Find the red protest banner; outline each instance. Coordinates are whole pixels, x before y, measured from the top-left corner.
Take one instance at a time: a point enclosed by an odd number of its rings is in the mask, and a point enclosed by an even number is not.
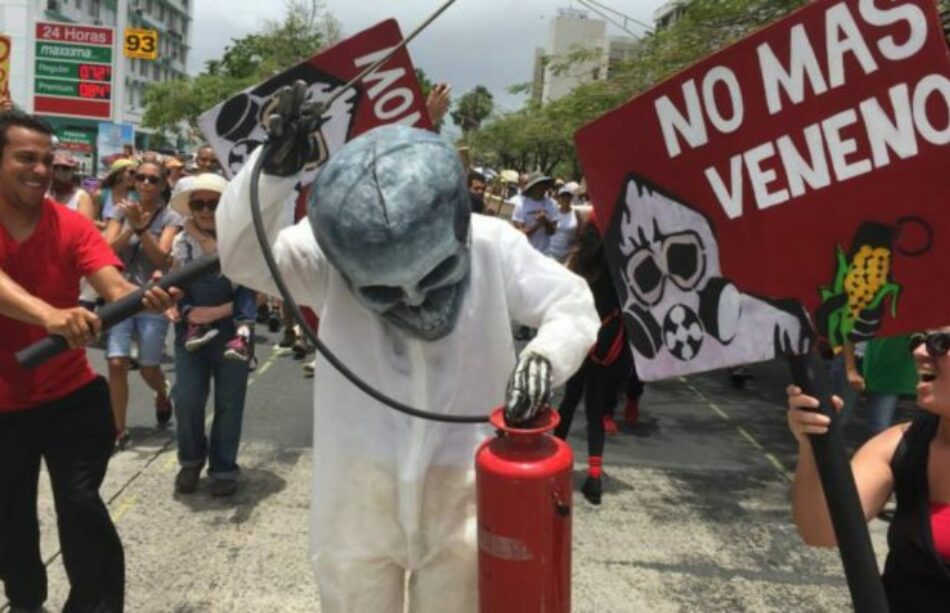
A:
[[[581,129],[575,140],[607,246],[640,375],[649,380],[767,359],[781,353],[802,353],[813,343],[810,322],[834,344],[875,335],[890,335],[950,322],[945,306],[950,260],[950,183],[946,178],[950,130],[950,59],[933,0],[875,3],[868,0],[817,1],[699,63]]]
[[[342,41],[278,75],[233,97],[204,113],[199,119],[199,126],[213,148],[226,173],[232,175],[238,172],[251,152],[264,141],[266,134],[262,123],[267,114],[270,97],[281,87],[302,79],[309,84],[309,99],[318,101],[327,99],[363,70],[383,57],[403,40],[396,20],[387,20]],[[330,108],[317,136],[326,157],[353,137],[380,125],[398,123],[428,129],[431,124],[408,52],[402,48],[388,61],[365,77],[349,91],[336,100]],[[303,182],[312,182],[312,175]]]

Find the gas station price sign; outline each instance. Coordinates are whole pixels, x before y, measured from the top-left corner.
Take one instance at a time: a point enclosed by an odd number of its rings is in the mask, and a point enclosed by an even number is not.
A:
[[[36,47],[34,71],[34,112],[41,114],[110,120],[112,116],[112,87],[115,53],[114,49],[115,39],[113,28],[85,26],[58,23],[38,22],[36,26]]]

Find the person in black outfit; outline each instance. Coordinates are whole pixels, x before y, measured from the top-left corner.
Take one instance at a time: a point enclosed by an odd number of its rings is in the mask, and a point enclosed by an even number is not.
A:
[[[602,496],[602,466],[605,437],[604,409],[611,401],[615,402],[620,385],[626,385],[630,388],[628,379],[636,379],[631,352],[627,346],[619,300],[609,274],[602,241],[594,223],[588,223],[579,231],[577,246],[568,261],[568,267],[587,280],[594,298],[595,306],[602,321],[597,340],[581,367],[566,384],[564,397],[559,407],[560,421],[554,435],[566,440],[578,404],[583,396],[588,427],[588,476],[582,488],[585,499],[598,506]],[[642,390],[641,385],[636,392],[637,398]]]
[[[857,451],[851,464],[865,517],[869,519],[880,513],[892,492],[896,494],[896,511],[888,533],[889,550],[882,576],[891,613],[947,611],[950,601],[950,355],[950,326],[912,336],[911,347],[918,372],[917,405],[922,409],[911,422],[893,426],[872,438]],[[818,401],[790,385],[788,418],[790,429],[799,441],[799,459],[793,486],[793,507],[796,524],[805,542],[811,545],[832,547],[836,542],[807,434],[826,433],[830,419],[812,410],[818,406]],[[836,395],[833,399],[838,410],[843,405]]]

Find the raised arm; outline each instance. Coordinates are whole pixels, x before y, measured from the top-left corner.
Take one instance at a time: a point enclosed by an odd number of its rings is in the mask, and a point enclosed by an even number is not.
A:
[[[807,544],[815,546],[832,547],[837,544],[808,434],[821,435],[826,434],[830,421],[828,417],[813,410],[818,407],[818,400],[802,394],[799,388],[791,385],[788,389],[789,400],[788,423],[799,444],[798,462],[793,483],[793,515],[800,534]],[[873,438],[861,447],[852,459],[851,466],[865,519],[869,520],[880,512],[893,490],[894,483],[890,462],[908,424],[901,424],[888,429]],[[834,397],[837,411],[841,409],[841,399]]]
[[[308,219],[304,218],[296,226],[286,227],[291,221],[285,211],[285,204],[297,197],[294,188],[297,178],[262,174],[260,184],[261,210],[267,237],[286,282],[297,300],[313,307],[318,296],[322,296],[322,289],[325,283],[326,265],[318,250]],[[217,242],[222,271],[233,282],[276,297],[279,292],[265,261],[254,230],[250,200],[251,170],[261,152],[254,152],[242,170],[231,182],[221,198],[216,213]]]

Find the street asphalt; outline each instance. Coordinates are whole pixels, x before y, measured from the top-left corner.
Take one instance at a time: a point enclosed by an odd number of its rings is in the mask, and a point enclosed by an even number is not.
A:
[[[605,454],[605,489],[602,506],[591,506],[577,490],[575,496],[572,599],[575,612],[848,611],[851,607],[837,551],[806,548],[798,537],[790,515],[789,483],[797,449],[786,425],[783,398],[788,375],[782,362],[753,366],[754,380],[735,390],[722,372],[646,385],[639,426],[609,437]],[[240,457],[243,473],[240,491],[231,499],[212,499],[203,476],[198,493],[184,497],[172,493],[177,467],[173,429],[155,428],[151,396],[138,374],[132,373],[131,446],[113,457],[102,491],[126,547],[127,612],[184,612],[319,611],[317,587],[306,558],[311,465],[311,380],[303,377],[302,362],[274,346],[278,336],[263,333],[258,348],[260,363],[250,382]],[[40,506],[42,549],[50,577],[49,611],[60,611],[69,589],[59,553],[51,495],[45,474],[41,479]],[[578,489],[586,473],[586,425],[579,409],[570,441],[576,453],[575,480]],[[880,564],[885,550],[886,523],[874,519],[870,528]],[[860,414],[849,429],[851,444],[856,446],[862,425]],[[103,369],[102,351],[90,350],[96,368]],[[0,611],[9,610],[0,596]]]

